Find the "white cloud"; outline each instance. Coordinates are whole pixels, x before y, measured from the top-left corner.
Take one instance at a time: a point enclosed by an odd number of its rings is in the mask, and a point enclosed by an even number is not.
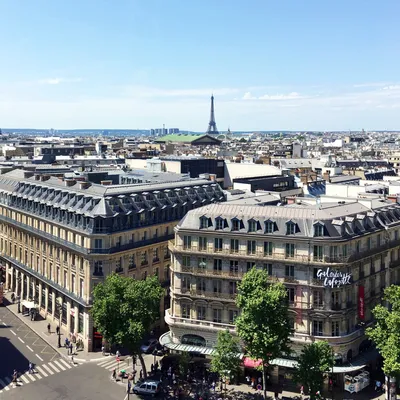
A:
[[[302,98],[299,93],[295,92],[292,92],[288,94],[280,94],[270,95],[266,94],[257,98],[260,100],[287,100],[298,99]]]
[[[252,97],[251,92],[246,92],[242,98],[244,100],[251,100],[256,99],[258,98],[253,96]]]
[[[391,85],[383,87],[383,90],[398,90],[400,89],[400,85]]]
[[[381,87],[391,84],[387,82],[370,82],[372,83],[368,83],[354,84],[353,87],[356,88],[362,88],[377,87]]]
[[[55,77],[57,78],[52,78],[42,79],[37,82],[40,84],[53,85],[57,85],[61,83],[72,83],[81,82],[82,80],[82,78],[59,78]]]

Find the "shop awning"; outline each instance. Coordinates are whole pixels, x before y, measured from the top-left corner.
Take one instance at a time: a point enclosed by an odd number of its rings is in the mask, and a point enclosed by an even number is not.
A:
[[[340,366],[334,366],[333,371],[335,373],[345,373],[354,372],[359,370],[367,366],[371,362],[377,359],[379,355],[376,349],[373,348],[366,352],[361,354],[356,357],[350,362]]]
[[[34,302],[30,301],[23,300],[21,303],[21,305],[28,309],[36,308],[36,306]]]

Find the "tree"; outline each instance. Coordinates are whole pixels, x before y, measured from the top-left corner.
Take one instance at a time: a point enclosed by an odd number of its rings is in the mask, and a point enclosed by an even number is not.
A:
[[[186,377],[189,369],[190,359],[191,358],[188,352],[185,351],[181,353],[179,359],[179,369],[180,377],[182,381],[185,380]]]
[[[254,266],[244,277],[239,285],[236,303],[241,312],[235,323],[239,337],[244,341],[248,355],[254,359],[261,359],[263,376],[264,396],[266,399],[266,370],[272,359],[283,356],[282,354],[289,351],[289,337],[292,332],[288,315],[288,307],[287,292],[285,286],[279,282],[273,283],[269,280],[268,273],[264,270],[256,269]]]
[[[395,286],[393,285],[385,289],[383,298],[387,303],[388,307],[381,305],[376,305],[372,312],[376,322],[374,326],[366,329],[367,336],[375,343],[378,350],[383,359],[383,371],[387,377],[396,377],[400,376],[400,295],[400,286]]]
[[[104,282],[97,285],[93,291],[93,306],[91,312],[97,329],[109,343],[125,347],[130,351],[132,355],[137,355],[141,362],[144,376],[146,377],[147,373],[144,361],[140,351],[140,345],[151,326],[159,317],[159,313],[160,301],[163,294],[163,290],[160,285],[156,277],[151,277],[144,280],[136,280],[115,274],[107,276]]]
[[[218,334],[217,343],[215,347],[215,352],[211,361],[211,371],[216,373],[220,376],[221,380],[225,380],[234,376],[236,376],[240,366],[241,361],[240,359],[241,347],[239,343],[239,339],[231,334],[227,329],[223,331],[219,331]]]
[[[304,346],[301,352],[294,375],[295,382],[300,383],[308,390],[311,400],[317,398],[316,393],[321,390],[323,385],[325,376],[333,367],[333,355],[332,350],[327,341],[318,341]]]

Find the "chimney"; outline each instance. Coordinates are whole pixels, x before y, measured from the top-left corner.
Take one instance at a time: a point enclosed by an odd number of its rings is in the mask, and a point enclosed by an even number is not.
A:
[[[40,174],[36,174],[38,173],[34,174],[34,176],[35,180],[39,181],[40,179]]]
[[[65,186],[70,187],[76,184],[76,181],[73,179],[67,178],[69,179],[66,179],[64,180],[65,184]]]
[[[330,182],[330,174],[328,170],[327,172],[323,173],[323,179],[328,182]]]
[[[41,175],[40,180],[42,181],[46,181],[50,179],[50,175]]]
[[[27,179],[33,176],[34,176],[34,172],[30,171],[24,171],[24,178]]]
[[[91,183],[87,181],[80,181],[79,184],[80,189],[86,189],[90,187],[91,185]]]
[[[210,174],[209,177],[212,182],[216,182],[216,174]]]
[[[112,185],[112,180],[104,180],[100,182],[102,186],[103,185],[108,185],[106,186],[111,185]]]

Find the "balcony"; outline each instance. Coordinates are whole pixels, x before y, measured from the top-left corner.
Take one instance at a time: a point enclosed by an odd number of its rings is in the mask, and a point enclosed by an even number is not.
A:
[[[216,331],[223,330],[228,330],[234,333],[235,327],[233,324],[219,323],[205,320],[185,318],[172,316],[169,309],[165,311],[165,322],[170,326],[180,326],[189,328],[188,324],[189,325],[193,325],[192,329],[197,329],[197,327],[201,329]]]
[[[153,257],[153,264],[159,263],[160,261],[159,257]]]
[[[331,303],[331,310],[338,311],[340,311],[342,308],[340,303]]]
[[[323,310],[324,308],[324,304],[322,303],[313,303],[312,308],[318,310]]]
[[[123,273],[124,269],[123,271],[123,267],[116,267],[115,269],[115,273],[120,274],[118,273]]]
[[[76,271],[76,265],[72,264],[70,266],[71,271]]]
[[[180,293],[178,291],[178,294],[189,294],[191,297],[207,299],[212,299],[210,298],[234,302],[236,298],[237,294],[231,294],[222,292],[218,292],[202,290],[193,288],[190,289],[186,288],[181,288]]]
[[[136,264],[131,264],[128,266],[128,270],[132,270],[136,269]]]
[[[311,285],[316,286],[322,287],[323,285],[323,280],[318,279],[314,278],[313,278],[311,282]]]
[[[245,273],[241,271],[215,270],[213,269],[201,268],[189,267],[183,266],[181,268],[181,272],[188,273],[189,273],[196,276],[207,276],[224,278],[237,279],[241,279],[244,275]]]
[[[391,261],[390,260],[389,267],[390,268],[395,268],[399,266],[400,266],[400,259],[395,260]]]
[[[353,302],[351,301],[347,301],[346,304],[346,308],[350,308],[353,307]]]
[[[146,261],[141,261],[141,267],[145,267],[149,265],[148,260],[144,260]]]
[[[285,276],[283,280],[284,280],[285,283],[289,283],[296,284],[300,282],[293,277],[291,276]]]

